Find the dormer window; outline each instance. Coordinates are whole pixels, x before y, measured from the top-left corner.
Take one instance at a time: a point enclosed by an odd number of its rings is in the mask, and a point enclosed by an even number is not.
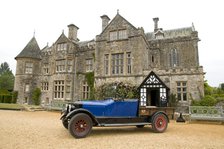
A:
[[[163,39],[164,37],[164,33],[162,28],[159,28],[157,32],[155,34],[155,38],[158,39]]]
[[[127,39],[128,38],[127,34],[127,30],[121,30],[117,31],[114,31],[110,32],[110,41],[118,40],[123,39]]]
[[[67,43],[61,43],[57,45],[57,51],[65,51],[67,48]]]

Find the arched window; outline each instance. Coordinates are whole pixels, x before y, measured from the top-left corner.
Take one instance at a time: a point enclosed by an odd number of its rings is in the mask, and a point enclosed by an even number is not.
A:
[[[176,49],[172,49],[170,53],[170,66],[173,67],[177,67],[179,64],[179,60],[178,53]]]

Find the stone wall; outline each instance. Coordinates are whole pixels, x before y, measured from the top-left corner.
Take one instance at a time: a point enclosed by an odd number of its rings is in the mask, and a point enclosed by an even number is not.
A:
[[[22,103],[26,102],[28,103],[32,103],[32,93],[35,88],[39,86],[40,73],[40,60],[36,59],[26,58],[18,58],[17,61],[16,73],[15,77],[14,88],[15,91],[18,91],[18,97],[17,101],[18,103]],[[33,69],[32,74],[26,74],[25,71],[25,66],[26,62],[33,63]],[[28,85],[27,90],[26,87],[25,89],[26,85]]]
[[[30,58],[18,58],[17,62],[14,91],[15,90],[19,92],[18,96],[19,102],[24,102],[24,98],[30,99],[32,91],[35,87],[41,88],[41,82],[48,82],[48,91],[42,91],[41,100],[42,98],[43,103],[50,103],[54,98],[54,82],[57,80],[65,80],[65,96],[63,100],[75,100],[82,99],[83,84],[86,80],[85,76],[87,72],[86,69],[86,59],[93,59],[94,74],[95,80],[95,88],[96,88],[106,83],[122,82],[132,84],[138,87],[151,71],[154,71],[169,88],[172,94],[177,94],[177,81],[186,81],[187,83],[188,98],[187,105],[192,100],[200,99],[204,94],[204,77],[203,67],[199,65],[198,44],[199,39],[197,32],[193,28],[188,28],[164,31],[161,28],[158,34],[161,37],[156,39],[156,32],[149,33],[145,33],[143,28],[136,28],[119,14],[117,14],[112,21],[106,26],[105,25],[101,34],[97,35],[95,40],[80,42],[68,39],[63,32],[55,43],[51,47],[47,47],[41,50],[42,61]],[[123,64],[123,73],[119,74],[112,74],[112,54],[124,53]],[[72,71],[67,71],[67,64],[65,72],[56,72],[56,61],[60,60],[72,61]],[[110,32],[118,32],[121,30],[127,30],[127,38],[115,40],[110,40]],[[176,49],[178,58],[178,66],[171,66],[170,61],[171,49]],[[25,74],[25,62],[30,60],[34,65],[32,74]],[[106,53],[109,55],[109,73],[105,75],[105,70],[104,66]],[[131,53],[131,74],[127,73],[127,53]],[[58,51],[56,46],[61,43],[66,43],[67,45],[66,50]],[[30,91],[25,93],[25,85],[30,84]],[[46,75],[43,69],[47,64],[49,71]],[[68,89],[70,89],[70,94],[66,94]]]

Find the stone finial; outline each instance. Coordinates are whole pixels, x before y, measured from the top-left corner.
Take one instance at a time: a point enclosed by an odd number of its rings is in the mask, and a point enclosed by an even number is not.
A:
[[[194,23],[192,21],[192,31],[195,31]]]
[[[35,37],[35,30],[34,28],[33,37]]]

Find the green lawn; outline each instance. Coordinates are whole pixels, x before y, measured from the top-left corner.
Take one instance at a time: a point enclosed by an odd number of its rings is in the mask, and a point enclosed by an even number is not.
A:
[[[21,105],[17,104],[10,104],[4,103],[0,103],[0,109],[13,110],[21,110],[23,107]]]

